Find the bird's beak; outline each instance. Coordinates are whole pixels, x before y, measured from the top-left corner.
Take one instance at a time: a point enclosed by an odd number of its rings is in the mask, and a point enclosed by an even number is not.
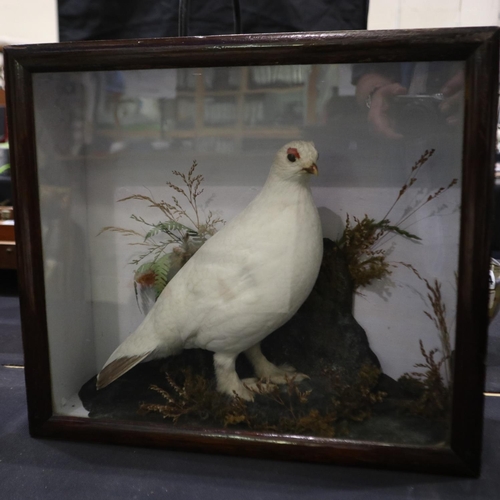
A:
[[[315,163],[314,163],[310,165],[312,166],[306,167],[308,168],[303,168],[303,170],[310,174],[316,175],[317,177],[318,173],[318,169]]]

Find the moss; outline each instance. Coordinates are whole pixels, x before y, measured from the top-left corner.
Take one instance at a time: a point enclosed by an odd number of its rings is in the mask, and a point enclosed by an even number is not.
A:
[[[356,380],[353,384],[348,384],[344,382],[342,377],[338,370],[325,370],[325,373],[328,378],[332,390],[335,394],[333,404],[340,420],[350,420],[359,422],[371,417],[374,405],[381,402],[385,398],[386,393],[376,390],[381,373],[380,369],[371,364],[363,364],[360,369]]]
[[[371,416],[373,406],[384,398],[385,394],[375,390],[381,372],[371,365],[364,365],[360,371],[356,382],[352,384],[343,383],[340,373],[333,371],[324,371],[322,383],[326,393],[320,398],[312,398],[313,389],[307,388],[307,382],[297,384],[291,376],[284,385],[274,386],[271,390],[263,384],[257,384],[254,402],[247,402],[238,397],[231,398],[217,392],[213,382],[200,375],[184,369],[174,377],[166,373],[167,387],[151,386],[151,390],[159,394],[164,401],[140,404],[139,413],[144,415],[150,412],[158,413],[175,424],[179,422],[195,424],[202,422],[216,426],[247,428],[256,431],[263,431],[302,435],[312,435],[329,438],[348,433],[347,421],[363,421]]]

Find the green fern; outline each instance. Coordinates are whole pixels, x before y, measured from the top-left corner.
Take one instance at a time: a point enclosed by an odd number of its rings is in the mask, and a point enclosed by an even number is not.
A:
[[[194,161],[187,175],[174,170],[173,174],[183,181],[186,187],[180,187],[171,182],[167,182],[168,186],[176,192],[181,194],[187,201],[192,212],[184,208],[176,197],[172,196],[173,202],[159,201],[155,200],[151,194],[133,194],[117,201],[123,202],[129,200],[136,200],[147,203],[148,207],[158,209],[167,220],[154,223],[149,222],[139,215],[131,214],[130,218],[147,228],[146,234],[141,234],[138,230],[111,226],[104,227],[99,234],[108,231],[120,233],[125,236],[139,236],[142,241],[128,244],[146,247],[146,251],[141,253],[129,263],[138,266],[134,274],[134,289],[137,302],[139,306],[139,296],[144,293],[143,300],[150,299],[152,290],[157,298],[175,274],[217,230],[217,225],[226,223],[219,217],[215,217],[211,211],[201,220],[196,198],[204,192],[200,187],[204,176],[194,174],[197,163]],[[182,224],[179,219],[187,221],[192,227]]]
[[[199,243],[201,244],[205,242],[206,241],[206,237],[203,236],[198,233],[198,232],[191,229],[187,229],[187,234],[193,242]]]
[[[171,267],[171,254],[166,254],[155,260],[143,264],[136,269],[134,276],[134,290],[137,302],[139,303],[139,296],[138,285],[146,286],[153,286],[157,298],[169,282],[169,274]]]
[[[161,222],[153,226],[151,230],[145,235],[144,240],[145,241],[161,232],[171,235],[171,231],[181,231],[194,232],[188,227],[176,221],[169,221],[165,222]],[[195,232],[196,235],[199,234]]]
[[[171,264],[170,254],[166,254],[154,262],[152,263],[155,274],[155,282],[154,287],[158,297],[168,283],[168,275],[170,270]]]
[[[146,262],[138,267],[135,272],[135,279],[139,278],[142,275],[148,272],[149,271],[153,270],[154,262]]]

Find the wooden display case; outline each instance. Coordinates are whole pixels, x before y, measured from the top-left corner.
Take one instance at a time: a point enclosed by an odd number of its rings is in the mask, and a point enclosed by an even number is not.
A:
[[[483,392],[488,315],[489,229],[497,107],[499,30],[495,28],[256,35],[69,43],[5,48],[12,160],[16,207],[21,309],[30,431],[33,436],[150,446],[261,457],[475,476],[480,472],[483,413]],[[378,419],[378,427],[348,436],[330,411],[313,429],[300,427],[304,422],[316,424],[319,413],[311,409],[291,431],[280,418],[256,428],[251,406],[246,414],[225,413],[228,418],[217,422],[202,412],[187,421],[157,414],[148,421],[134,403],[129,416],[95,415],[81,401],[83,385],[96,392],[95,375],[115,348],[140,324],[128,243],[123,241],[131,219],[149,226],[137,245],[147,245],[149,236],[172,230],[147,209],[161,207],[168,212],[164,186],[179,192],[180,171],[192,174],[198,161],[203,169],[206,216],[216,204],[228,219],[245,209],[264,182],[277,149],[268,139],[284,142],[300,139],[314,141],[320,154],[318,182],[311,191],[320,210],[323,235],[344,250],[352,227],[392,230],[390,243],[380,251],[376,237],[365,255],[367,266],[382,255],[391,256],[389,278],[358,294],[344,286],[348,321],[371,342],[397,387],[401,387],[423,354],[434,380],[441,380],[441,368],[447,366],[447,383],[439,385],[447,405],[444,416],[412,415],[426,433],[430,420],[438,432],[430,441],[416,439],[397,394],[380,410],[400,408],[391,415],[392,428]],[[463,112],[453,129],[445,119],[408,133],[408,141],[363,140],[361,130],[367,131],[368,106],[348,109],[345,116],[362,118],[348,130],[341,115],[323,124],[326,98],[319,107],[317,71],[339,65],[368,65],[372,70],[407,64],[430,77],[457,74],[461,83],[457,99]],[[94,116],[94,81],[113,72],[151,74],[187,70],[195,77],[192,88],[174,88],[171,126],[156,125],[170,144],[153,152],[148,141],[153,130],[108,119],[107,130]],[[324,338],[321,349],[298,349],[297,363],[308,357],[312,368],[336,355],[336,345],[352,347],[346,339],[321,334],[325,318],[334,318],[339,306],[304,314],[295,333],[301,342]],[[245,104],[265,94],[272,101],[295,92],[302,96],[299,123],[281,122],[280,126],[246,121]],[[94,127],[94,140],[99,134],[135,140],[135,153],[90,155],[87,148],[76,148],[66,157],[60,153],[83,127],[85,115]],[[293,65],[311,69],[305,82],[295,86],[254,85],[250,76],[255,67],[285,68]],[[223,68],[239,68],[240,78],[234,88],[207,88],[207,72]],[[197,140],[204,137],[231,138],[232,150],[201,155]],[[234,119],[224,115],[219,127],[206,112],[213,102],[230,103],[235,110]],[[338,401],[323,388],[304,386],[298,400]],[[124,388],[122,401],[131,399],[136,373],[131,378],[101,390],[105,401],[117,386]],[[163,395],[184,412],[187,403],[174,398],[185,393],[175,382]],[[179,99],[191,100],[190,121],[179,120]],[[356,418],[370,418],[372,406],[348,417],[354,429]],[[393,209],[408,192],[412,197],[396,216]],[[371,395],[369,405],[379,403],[386,388]],[[332,291],[319,283],[318,303]],[[338,321],[331,334],[342,335],[345,322]],[[424,163],[428,167],[417,182],[415,173]],[[188,228],[179,241],[200,233]],[[410,124],[418,118],[416,111],[405,116]],[[191,188],[202,180],[184,177]],[[440,347],[438,334],[447,338],[448,346]],[[256,140],[255,149],[245,148],[247,140]],[[287,353],[285,337],[278,351]],[[424,397],[411,407],[417,413]],[[446,312],[448,323],[435,320]],[[408,145],[403,156],[397,144]],[[444,201],[437,206],[431,203],[437,197]],[[134,201],[132,207],[117,201]],[[439,97],[427,95],[434,104]]]

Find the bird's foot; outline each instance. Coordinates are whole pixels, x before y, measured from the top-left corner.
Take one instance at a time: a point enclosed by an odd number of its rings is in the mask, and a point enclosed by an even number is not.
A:
[[[242,381],[238,378],[234,377],[234,379],[229,381],[221,379],[218,380],[218,391],[232,397],[238,397],[243,400],[248,401],[253,401],[255,393],[248,387],[246,386],[245,381]]]
[[[280,385],[287,384],[291,381],[297,383],[310,378],[310,377],[304,374],[297,372],[292,366],[285,364],[278,366],[269,363],[265,370],[261,371],[258,374],[264,381]]]
[[[242,380],[244,387],[248,389],[252,394],[263,394],[271,392],[277,388],[277,385],[269,381],[255,378],[247,378]]]

